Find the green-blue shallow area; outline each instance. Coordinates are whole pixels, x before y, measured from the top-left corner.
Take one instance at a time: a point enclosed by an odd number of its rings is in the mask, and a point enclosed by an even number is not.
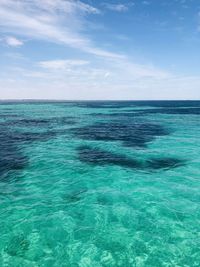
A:
[[[0,102],[0,266],[5,267],[148,267],[196,267],[200,265],[200,101],[167,101],[87,102],[23,102]]]

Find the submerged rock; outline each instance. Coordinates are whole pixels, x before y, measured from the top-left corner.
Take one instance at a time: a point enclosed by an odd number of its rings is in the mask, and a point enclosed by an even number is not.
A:
[[[14,256],[23,257],[26,252],[29,248],[30,243],[29,242],[25,237],[26,236],[22,235],[23,234],[19,235],[13,236],[5,249],[5,250],[10,256]]]

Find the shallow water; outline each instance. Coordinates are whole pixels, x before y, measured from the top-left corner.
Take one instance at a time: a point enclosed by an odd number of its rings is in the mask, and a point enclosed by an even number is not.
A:
[[[200,265],[200,148],[200,101],[164,102],[140,102],[0,102],[0,257],[0,266],[4,267],[42,267],[140,267],[185,266],[194,267]]]

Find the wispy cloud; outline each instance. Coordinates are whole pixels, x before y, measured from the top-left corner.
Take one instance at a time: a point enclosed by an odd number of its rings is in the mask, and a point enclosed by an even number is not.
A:
[[[3,39],[8,46],[17,47],[19,47],[23,45],[24,44],[23,41],[20,40],[15,37],[11,36],[8,36]]]
[[[128,11],[128,10],[130,6],[130,3],[129,5],[127,4],[114,4],[106,3],[104,4],[105,8],[106,8],[113,11],[119,12],[123,12]]]
[[[77,67],[89,64],[89,62],[84,60],[67,60],[61,59],[59,60],[55,60],[43,61],[39,62],[39,66],[46,69],[53,70],[60,70],[71,69],[73,67]]]
[[[85,14],[97,14],[101,12],[98,9],[89,5],[85,4],[80,1],[62,0],[57,0],[53,1],[49,0],[42,0],[44,1],[34,0],[30,1],[26,0],[21,0],[17,1],[13,0],[1,0],[0,5],[0,26],[2,26],[4,31],[37,39],[47,40],[51,42],[64,44],[81,50],[87,53],[96,55],[97,56],[112,58],[122,58],[123,55],[104,50],[96,46],[89,37],[86,37],[82,31],[81,24],[83,23]]]

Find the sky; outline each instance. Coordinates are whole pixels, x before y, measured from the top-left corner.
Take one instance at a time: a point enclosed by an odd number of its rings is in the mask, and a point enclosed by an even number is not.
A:
[[[0,99],[44,99],[67,100],[143,100],[200,99],[200,0],[194,0],[95,0],[0,0]]]

